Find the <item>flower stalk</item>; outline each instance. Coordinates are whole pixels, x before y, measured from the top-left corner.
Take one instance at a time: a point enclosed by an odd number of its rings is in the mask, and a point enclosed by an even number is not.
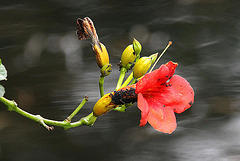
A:
[[[101,75],[99,79],[99,85],[100,95],[101,97],[104,96],[104,88],[103,87],[105,76],[103,76]]]
[[[79,106],[74,110],[72,114],[68,117],[67,118],[66,120],[70,122],[71,122],[72,118],[78,113],[88,100],[88,98],[89,97],[85,96]]]
[[[121,88],[122,83],[125,76],[125,74],[127,71],[128,70],[124,67],[121,67],[120,71],[120,75],[117,83],[116,89],[117,91],[120,87]]]
[[[122,85],[121,88],[124,87],[125,87],[130,83],[133,78],[133,72],[131,72],[131,73]]]

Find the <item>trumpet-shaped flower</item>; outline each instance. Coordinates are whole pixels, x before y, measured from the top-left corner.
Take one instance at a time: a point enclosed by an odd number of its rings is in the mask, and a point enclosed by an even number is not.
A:
[[[174,113],[183,113],[186,109],[190,108],[194,101],[194,92],[187,80],[182,77],[178,75],[173,75],[178,64],[171,62],[166,63],[168,64],[163,65],[158,69],[152,72],[147,74],[136,84],[136,88],[135,93],[138,95],[137,98],[138,107],[141,111],[141,115],[140,126],[144,126],[147,122],[157,130],[166,133],[171,133],[175,130],[177,125],[176,122],[176,118]]]
[[[140,81],[135,84],[124,87],[116,91],[107,94],[100,99],[95,105],[93,111],[95,116],[99,116],[103,114],[120,105],[129,103],[133,103],[137,101],[138,107],[141,111],[141,115],[140,126],[144,126],[147,122],[157,130],[166,133],[172,133],[176,128],[176,118],[174,113],[181,113],[190,108],[194,101],[194,92],[187,80],[182,77],[178,75],[173,75],[178,64],[171,61],[164,65],[161,65],[159,69],[157,69],[141,78]]]

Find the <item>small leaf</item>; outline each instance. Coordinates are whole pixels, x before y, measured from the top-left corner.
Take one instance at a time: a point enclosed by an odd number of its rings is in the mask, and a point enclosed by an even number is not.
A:
[[[2,80],[6,80],[7,75],[7,71],[5,67],[1,62],[1,58],[0,61],[0,82]]]
[[[4,97],[3,96],[5,92],[5,90],[3,86],[1,84],[0,86],[0,97]]]

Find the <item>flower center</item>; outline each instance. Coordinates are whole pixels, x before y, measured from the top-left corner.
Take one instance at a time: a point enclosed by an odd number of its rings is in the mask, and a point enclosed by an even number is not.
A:
[[[114,103],[116,105],[122,105],[124,104],[137,102],[137,94],[135,92],[135,88],[130,87],[132,88],[128,89],[122,90],[124,89],[122,89],[118,91],[114,91],[113,95],[111,92],[110,96],[112,99],[112,103]]]

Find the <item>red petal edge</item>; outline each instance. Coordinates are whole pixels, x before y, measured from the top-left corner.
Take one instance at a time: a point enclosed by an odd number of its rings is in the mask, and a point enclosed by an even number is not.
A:
[[[177,127],[175,114],[174,114],[173,110],[169,107],[165,106],[164,108],[158,107],[155,106],[157,105],[153,105],[153,107],[150,107],[149,113],[148,116],[148,121],[151,126],[157,130],[164,133],[168,133],[171,134],[176,128]]]
[[[168,83],[169,87],[167,87],[169,92],[166,97],[170,97],[171,99],[171,103],[169,104],[176,113],[181,113],[191,107],[191,106],[194,102],[194,91],[187,80],[182,77],[178,75],[174,75],[170,80]]]
[[[136,85],[136,91],[135,91],[138,95],[138,93],[142,93],[149,89],[149,88],[153,86],[157,83],[159,84],[163,84],[164,83],[171,78],[175,71],[175,67],[176,68],[178,64],[171,61],[163,65],[162,65],[157,69],[152,72],[145,75]]]
[[[148,104],[146,100],[141,93],[140,95],[139,93],[138,98],[138,103],[137,101],[138,107],[141,111],[141,116],[140,125],[138,126],[142,126],[146,125],[147,121],[147,117],[149,112],[149,109]]]

